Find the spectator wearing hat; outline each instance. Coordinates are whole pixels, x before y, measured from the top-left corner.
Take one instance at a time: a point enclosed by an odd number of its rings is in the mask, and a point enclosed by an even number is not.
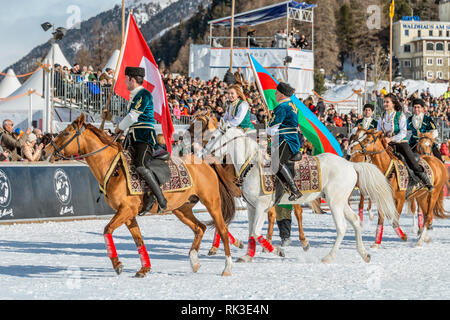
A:
[[[44,146],[41,142],[38,146],[36,146],[37,138],[35,134],[34,133],[30,133],[22,148],[22,156],[25,161],[29,161],[33,162],[41,160],[40,159],[41,153]]]
[[[3,126],[0,130],[0,137],[1,145],[4,151],[9,153],[11,161],[17,161],[21,160],[20,152],[23,145],[31,132],[31,129],[29,128],[17,139],[14,135],[13,122],[6,118],[3,122]]]

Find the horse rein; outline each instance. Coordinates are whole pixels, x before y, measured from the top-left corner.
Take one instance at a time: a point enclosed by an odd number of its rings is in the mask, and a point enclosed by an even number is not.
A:
[[[73,122],[72,126],[76,132],[71,138],[60,147],[57,146],[53,139],[49,142],[54,148],[55,150],[50,156],[56,155],[64,160],[77,160],[84,159],[91,156],[96,154],[104,150],[108,147],[113,143],[116,142],[120,134],[115,137],[113,141],[99,149],[95,151],[85,154],[81,154],[81,150],[79,138],[85,129],[84,123],[79,130]],[[78,151],[78,156],[73,156],[67,157],[62,153],[64,150],[75,138],[77,139]]]
[[[361,139],[356,140],[356,141],[359,145],[361,148],[360,150],[356,150],[350,155],[352,156],[357,153],[362,153],[366,162],[367,159],[371,160],[371,156],[378,154],[380,154],[387,151],[384,148],[380,151],[375,151],[375,144],[379,137],[380,136],[376,136],[372,133],[367,133],[366,131],[366,134],[372,135],[373,141],[365,145],[363,145]],[[373,144],[373,151],[369,151],[368,152],[367,147],[371,145]]]

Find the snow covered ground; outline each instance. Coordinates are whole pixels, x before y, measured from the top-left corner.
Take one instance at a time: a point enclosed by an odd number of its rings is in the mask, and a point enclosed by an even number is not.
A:
[[[201,268],[196,274],[191,271],[188,254],[194,234],[173,215],[137,217],[152,262],[152,269],[145,279],[137,279],[133,277],[140,266],[137,250],[127,229],[123,226],[116,230],[114,237],[119,257],[125,266],[120,277],[115,274],[107,257],[102,232],[109,219],[67,222],[53,222],[34,224],[0,225],[0,299],[57,299],[101,299],[138,300],[146,299],[179,300],[193,299],[248,300],[257,299],[264,300],[345,299],[448,299],[450,295],[450,220],[435,220],[430,242],[419,248],[414,246],[418,236],[413,232],[412,218],[403,213],[399,223],[410,239],[403,243],[386,221],[382,248],[372,249],[377,219],[371,222],[366,214],[363,223],[363,240],[372,257],[371,263],[364,263],[355,249],[354,233],[349,223],[347,231],[336,260],[330,264],[324,264],[319,260],[328,253],[335,239],[335,228],[331,214],[315,215],[305,208],[304,219],[304,230],[311,247],[307,252],[302,251],[298,238],[298,226],[294,217],[291,247],[286,247],[286,257],[282,258],[261,252],[261,247],[257,246],[257,254],[252,263],[234,263],[232,277],[220,277],[224,266],[224,255],[222,245],[217,256],[207,256],[213,235],[213,230],[207,230],[200,251]],[[234,236],[247,241],[247,217],[245,211],[239,211],[229,228]],[[247,251],[232,246],[233,261]],[[208,213],[198,213],[198,217],[204,221],[209,220]],[[279,244],[278,230],[275,224],[274,244]],[[446,210],[450,208],[450,200],[446,200]]]

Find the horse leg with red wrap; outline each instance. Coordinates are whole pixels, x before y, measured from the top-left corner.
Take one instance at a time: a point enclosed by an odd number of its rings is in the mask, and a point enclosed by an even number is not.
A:
[[[134,276],[138,278],[143,278],[150,271],[151,267],[150,259],[149,258],[148,253],[144,244],[142,236],[139,227],[135,218],[134,218],[126,222],[127,227],[130,232],[137,247],[141,263],[141,269]]]
[[[219,233],[218,234],[217,229],[214,234],[214,237],[212,246],[208,253],[208,255],[213,255],[217,254],[218,249],[221,241]],[[237,241],[229,231],[228,232],[228,236],[230,244],[232,244],[239,248],[243,248],[243,244],[241,240],[237,239]]]

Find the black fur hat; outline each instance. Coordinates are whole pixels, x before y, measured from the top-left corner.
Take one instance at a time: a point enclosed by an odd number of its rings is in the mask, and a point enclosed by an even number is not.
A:
[[[290,97],[295,93],[295,89],[291,87],[288,83],[280,82],[277,87],[277,91],[278,91],[284,95],[288,97]]]

